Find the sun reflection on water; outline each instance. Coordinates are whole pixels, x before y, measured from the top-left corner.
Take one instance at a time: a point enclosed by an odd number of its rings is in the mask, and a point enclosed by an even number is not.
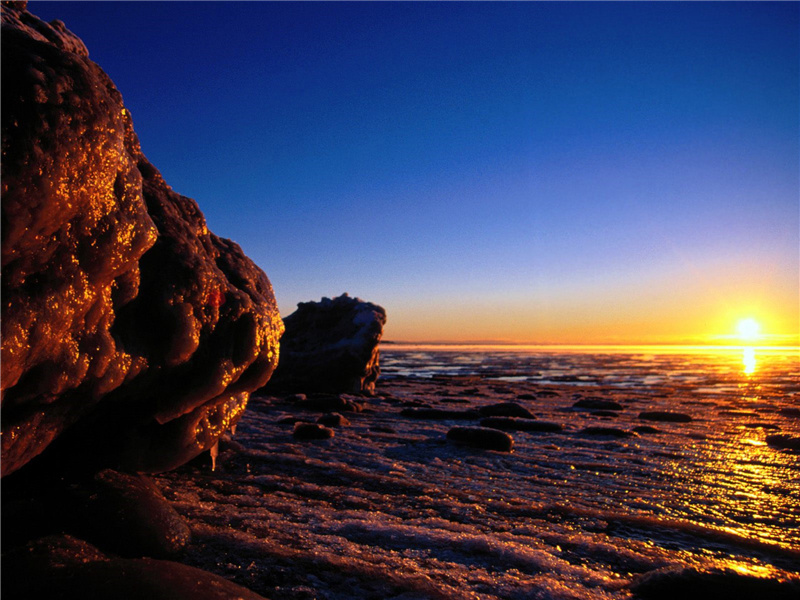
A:
[[[755,348],[747,346],[743,348],[743,353],[742,360],[744,368],[743,371],[745,375],[751,375],[755,372],[757,364],[755,352]]]

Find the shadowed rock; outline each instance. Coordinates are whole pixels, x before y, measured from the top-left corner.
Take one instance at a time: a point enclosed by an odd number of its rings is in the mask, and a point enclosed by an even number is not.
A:
[[[26,11],[23,3],[2,3],[2,154],[2,469],[4,476],[20,468],[59,438],[59,455],[73,462],[96,461],[130,470],[159,471],[173,468],[214,445],[220,434],[238,420],[252,391],[264,385],[275,366],[282,325],[268,278],[234,243],[211,234],[195,201],[174,192],[142,154],[129,114],[109,77],[89,59],[85,45],[57,20],[48,25]]]
[[[81,540],[67,536],[52,536],[35,541],[18,550],[3,555],[4,573],[14,572],[15,577],[2,577],[2,597],[50,600],[85,598],[113,598],[121,600],[173,600],[177,598],[191,598],[197,600],[263,600],[262,596],[211,573],[170,561],[150,559],[121,559],[107,556],[91,545]]]
[[[529,410],[518,404],[513,402],[505,402],[483,406],[478,409],[481,415],[488,417],[518,417],[530,419],[534,419],[536,418]]]
[[[579,433],[582,435],[604,437],[625,438],[635,437],[638,435],[633,432],[616,428],[595,426],[583,428]]]
[[[336,412],[325,415],[318,418],[317,423],[329,427],[345,427],[350,425],[350,421],[340,414]]]
[[[335,433],[333,430],[320,424],[299,422],[294,425],[293,436],[297,439],[305,440],[322,439],[328,439],[334,437]]]
[[[613,411],[622,411],[624,406],[614,401],[597,398],[586,398],[577,401],[573,404],[573,408],[582,409]]]
[[[664,411],[651,411],[649,412],[643,412],[639,414],[639,419],[646,420],[664,422],[690,422],[693,420],[691,416],[684,413]]]
[[[563,430],[563,426],[557,423],[534,420],[522,418],[502,417],[488,417],[480,421],[480,426],[507,431],[551,432],[559,432]]]
[[[480,427],[460,427],[452,427],[447,434],[447,439],[457,443],[477,448],[507,452],[511,452],[514,445],[514,441],[512,437],[506,433],[495,429]]]
[[[190,529],[184,520],[167,501],[148,477],[105,470],[97,474],[90,484],[73,489],[70,500],[71,509],[76,522],[76,533],[103,548],[125,557],[143,557],[167,558],[179,554],[189,542],[191,537]]]
[[[417,419],[434,420],[472,420],[480,418],[481,414],[477,411],[471,410],[451,410],[420,407],[422,408],[406,408],[401,411],[401,416]]]
[[[281,352],[279,365],[266,390],[341,393],[374,393],[375,383],[380,373],[378,348],[386,318],[385,310],[381,307],[344,294],[334,299],[324,298],[319,302],[300,302],[296,311],[284,319],[286,331],[281,341]]]
[[[644,574],[634,581],[631,587],[635,598],[646,600],[671,600],[677,598],[685,600],[705,600],[711,598],[727,598],[739,600],[796,600],[800,595],[800,580],[779,580],[754,576],[729,569],[702,570],[688,567],[679,568],[669,567]]]
[[[800,452],[800,437],[788,435],[789,434],[775,434],[767,436],[765,441],[770,446],[779,449],[786,449]]]

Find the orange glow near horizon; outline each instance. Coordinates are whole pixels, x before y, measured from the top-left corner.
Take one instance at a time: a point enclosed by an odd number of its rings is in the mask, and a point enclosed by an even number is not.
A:
[[[541,303],[503,299],[467,300],[457,303],[419,303],[391,311],[383,339],[394,341],[422,342],[542,344],[603,344],[620,345],[637,344],[800,346],[797,317],[789,307],[763,305],[744,311],[732,307],[721,310],[708,301],[685,306],[670,305],[665,298],[645,298],[654,301],[628,305],[610,301],[598,304],[597,299],[577,296],[560,303]]]

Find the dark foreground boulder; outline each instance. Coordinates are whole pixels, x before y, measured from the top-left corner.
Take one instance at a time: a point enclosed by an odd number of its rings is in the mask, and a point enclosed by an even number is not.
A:
[[[150,559],[125,559],[109,557],[84,541],[67,536],[54,536],[38,540],[3,556],[2,594],[4,598],[25,598],[31,600],[60,600],[113,598],[119,600],[171,600],[189,597],[193,600],[263,600],[262,596],[211,573],[192,567],[169,561]]]
[[[374,393],[375,383],[380,373],[378,347],[386,320],[385,310],[381,307],[344,294],[334,299],[324,298],[319,302],[300,302],[296,311],[284,319],[286,330],[281,342],[279,366],[265,391],[271,392],[276,391],[320,392],[331,393]]]
[[[2,3],[2,475],[16,471],[58,439],[62,446],[56,454],[73,464],[95,461],[129,470],[157,472],[180,465],[208,448],[241,416],[251,391],[264,386],[276,364],[282,325],[269,280],[235,243],[211,234],[195,201],[175,193],[143,155],[129,113],[112,81],[89,57],[84,44],[58,21],[48,24],[30,14],[23,3]]]
[[[800,597],[800,579],[778,579],[754,576],[730,569],[704,570],[686,567],[682,568],[669,567],[644,574],[634,581],[631,587],[635,598],[646,600],[672,600],[676,598],[683,600],[707,600],[711,598],[745,600],[795,600]]]
[[[452,427],[447,434],[447,439],[460,444],[477,448],[507,452],[512,452],[514,445],[514,441],[512,437],[505,432],[494,429],[482,427],[460,427]]]

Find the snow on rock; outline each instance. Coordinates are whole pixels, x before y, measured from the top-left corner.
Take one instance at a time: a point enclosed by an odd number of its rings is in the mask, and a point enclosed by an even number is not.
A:
[[[344,294],[334,299],[324,298],[319,302],[306,302],[298,304],[298,309],[284,320],[286,331],[281,341],[281,354],[279,366],[266,389],[284,391],[344,393],[373,393],[376,381],[380,373],[378,348],[386,318],[385,310],[379,306]]]
[[[143,155],[121,95],[106,74],[90,60],[83,44],[58,21],[48,24],[29,13],[23,3],[2,2],[3,109],[2,114],[2,474],[19,469],[57,440],[63,447],[56,454],[73,463],[90,457],[127,470],[160,471],[175,467],[208,448],[241,416],[251,391],[263,386],[277,363],[278,341],[283,329],[269,280],[235,243],[211,234],[195,201],[175,193]]]

